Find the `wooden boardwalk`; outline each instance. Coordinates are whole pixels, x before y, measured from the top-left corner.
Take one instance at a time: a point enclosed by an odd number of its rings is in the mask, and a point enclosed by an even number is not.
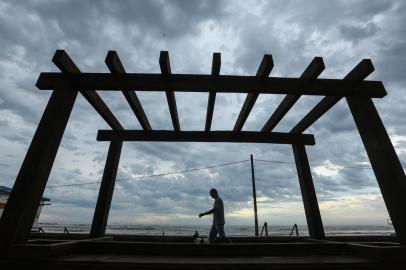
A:
[[[175,236],[168,237],[154,236],[108,236],[97,239],[84,238],[86,235],[68,235],[34,234],[32,239],[28,243],[14,246],[7,256],[0,260],[0,269],[13,269],[19,267],[40,267],[46,269],[158,269],[164,268],[175,269],[320,269],[400,269],[406,264],[405,258],[406,253],[405,248],[394,241],[395,237],[357,237],[352,237],[351,242],[347,242],[345,237],[342,241],[322,240],[314,240],[304,237],[265,237],[261,238],[249,237],[231,237],[232,243],[202,244],[194,243],[191,237]]]

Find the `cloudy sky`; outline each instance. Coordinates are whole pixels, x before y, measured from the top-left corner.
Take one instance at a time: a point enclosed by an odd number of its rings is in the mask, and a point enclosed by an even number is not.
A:
[[[363,58],[372,58],[376,71],[368,78],[383,81],[389,95],[375,102],[404,168],[406,164],[406,104],[404,68],[406,64],[406,5],[404,1],[365,0],[323,1],[45,1],[1,1],[0,6],[0,185],[12,186],[51,92],[36,90],[35,83],[40,72],[58,70],[50,61],[56,49],[65,49],[83,72],[109,72],[103,61],[108,50],[116,50],[128,72],[160,72],[158,60],[161,49],[169,51],[173,73],[189,73],[210,74],[212,52],[222,52],[221,74],[254,75],[264,54],[272,54],[275,65],[272,76],[298,77],[315,56],[323,56],[326,67],[321,78],[342,78]],[[255,162],[260,225],[266,220],[272,225],[306,224],[292,151],[290,145],[169,143],[130,143],[124,143],[110,215],[109,224],[210,224],[210,218],[198,219],[197,214],[210,208],[212,201],[207,194],[210,187],[217,187],[225,200],[227,224],[253,224],[250,164],[246,162],[189,173],[139,179],[143,176],[245,160],[253,153],[256,159],[281,161],[285,163]],[[315,134],[316,145],[307,148],[324,224],[385,224],[388,215],[373,173],[368,167],[369,162],[346,103],[344,99],[305,132]],[[75,105],[44,194],[52,200],[52,205],[44,208],[40,222],[91,223],[99,185],[93,184],[76,187],[55,187],[51,186],[101,181],[109,143],[96,141],[97,130],[110,128],[80,95]],[[181,128],[185,130],[203,130],[207,104],[207,93],[176,93]],[[217,94],[212,130],[232,130],[246,94]],[[164,93],[138,93],[153,129],[172,129],[169,113]],[[260,95],[243,130],[259,130],[284,96],[279,95]],[[130,130],[141,128],[121,93],[99,92],[123,126]],[[302,97],[275,130],[287,132],[319,101],[321,97]]]

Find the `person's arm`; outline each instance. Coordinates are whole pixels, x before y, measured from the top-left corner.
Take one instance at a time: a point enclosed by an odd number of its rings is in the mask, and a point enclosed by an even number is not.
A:
[[[206,212],[202,213],[199,214],[199,218],[201,218],[203,216],[211,214],[216,210],[214,208]]]
[[[202,213],[199,214],[199,218],[203,216],[211,214],[217,211],[218,211],[219,205],[218,201],[216,200],[212,209],[206,212]]]

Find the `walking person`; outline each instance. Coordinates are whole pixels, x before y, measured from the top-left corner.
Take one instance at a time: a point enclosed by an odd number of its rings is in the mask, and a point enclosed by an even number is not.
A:
[[[215,242],[217,238],[217,234],[219,237],[219,239],[225,239],[224,224],[225,224],[224,213],[224,206],[223,201],[220,197],[217,190],[213,187],[210,191],[210,195],[215,201],[212,209],[206,212],[202,213],[199,214],[199,218],[206,215],[213,214],[213,224],[210,231],[208,240],[211,243]]]

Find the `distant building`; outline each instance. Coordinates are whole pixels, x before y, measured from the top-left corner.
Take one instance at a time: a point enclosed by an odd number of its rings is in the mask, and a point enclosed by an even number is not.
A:
[[[4,186],[0,186],[0,217],[1,217],[12,189],[8,187]],[[50,199],[43,197],[38,208],[33,227],[38,227],[38,222],[41,211],[43,206],[45,205],[49,205],[51,204],[46,202],[50,202]]]

